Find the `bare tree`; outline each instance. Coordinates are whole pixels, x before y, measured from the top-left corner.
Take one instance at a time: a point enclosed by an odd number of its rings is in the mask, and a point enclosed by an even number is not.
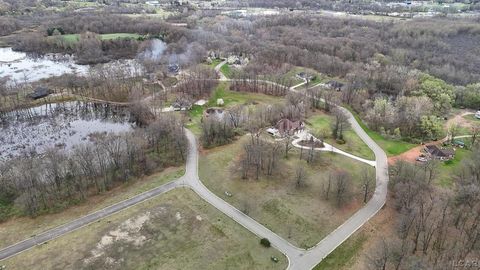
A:
[[[294,177],[295,183],[295,187],[298,189],[303,188],[307,185],[307,181],[308,177],[304,167],[300,165],[296,170],[295,173],[295,179]]]
[[[362,187],[363,193],[364,194],[363,199],[364,203],[366,203],[369,195],[370,195],[374,188],[374,178],[371,174],[369,170],[365,170],[362,174],[361,179],[362,183]]]

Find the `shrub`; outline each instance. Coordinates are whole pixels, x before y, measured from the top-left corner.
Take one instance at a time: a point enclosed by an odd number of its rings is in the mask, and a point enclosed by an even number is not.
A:
[[[270,241],[266,238],[262,238],[260,241],[260,244],[264,246],[265,247],[269,248],[271,245]]]
[[[337,139],[336,142],[341,145],[346,143],[345,140],[341,139]]]

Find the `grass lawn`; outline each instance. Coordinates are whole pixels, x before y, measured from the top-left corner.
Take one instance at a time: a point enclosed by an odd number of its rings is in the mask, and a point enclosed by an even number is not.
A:
[[[317,265],[312,269],[315,270],[344,269],[351,269],[351,267],[354,262],[353,260],[355,256],[359,254],[360,251],[367,239],[367,237],[363,232],[358,232],[352,236],[343,243]]]
[[[227,78],[231,78],[232,74],[232,69],[229,64],[225,64],[221,66],[220,70]]]
[[[385,150],[388,156],[396,156],[409,150],[417,146],[417,145],[403,141],[399,140],[395,140],[387,139],[382,136],[378,133],[374,131],[369,129],[363,122],[359,116],[350,108],[346,107],[354,116],[357,121],[367,134],[384,150]]]
[[[334,120],[332,116],[319,111],[317,112],[306,120],[310,129],[315,133],[313,134],[319,134],[322,130],[328,135],[325,141],[330,144],[337,148],[357,156],[371,160],[375,160],[375,155],[354,131],[350,129],[344,132],[345,144],[339,144],[335,141],[331,135],[331,124]]]
[[[89,225],[83,228],[22,253],[3,262],[7,269],[197,269],[286,269],[287,259],[276,249],[261,246],[257,237],[204,201],[189,189],[176,189]],[[271,255],[280,259],[278,263],[271,261]]]
[[[472,122],[473,123],[479,124],[480,126],[480,119],[476,118],[475,115],[471,114],[470,115],[466,115],[462,117]]]
[[[295,149],[290,152],[289,159],[282,159],[276,169],[274,175],[269,177],[263,176],[258,180],[247,180],[241,179],[238,158],[243,151],[243,143],[251,138],[247,135],[231,144],[215,148],[203,152],[199,160],[199,175],[204,184],[213,192],[225,200],[295,245],[304,248],[313,246],[342,223],[363,205],[361,194],[358,189],[359,185],[359,174],[368,169],[374,176],[374,171],[372,167],[348,158],[331,153],[321,152],[311,166],[299,159],[299,150]],[[330,173],[339,169],[344,169],[353,174],[351,187],[352,191],[351,196],[352,200],[338,209],[334,200],[326,201],[322,196],[322,185]],[[295,171],[298,166],[304,166],[308,175],[307,187],[296,189],[294,179]],[[226,191],[232,193],[231,197],[225,195]]]
[[[315,76],[315,79],[309,82],[309,86],[312,86],[321,82],[325,82],[328,78],[327,76],[312,69],[301,67],[294,67],[287,72],[281,75],[280,77],[284,80],[288,81],[289,80],[291,81],[292,85],[296,85],[301,83],[305,81],[304,80],[296,76],[298,73],[303,72]],[[275,79],[270,76],[265,76],[266,79],[270,79],[273,80]]]
[[[132,33],[110,33],[108,34],[103,34],[99,35],[102,41],[103,40],[123,39],[136,39],[140,37],[142,37],[143,36],[138,34]],[[71,42],[73,43],[78,41],[80,37],[80,34],[67,34],[62,36],[66,41]]]
[[[211,64],[208,65],[213,68],[214,68],[224,60],[221,59],[213,59]]]
[[[84,202],[54,214],[46,214],[35,218],[23,217],[13,218],[6,222],[0,223],[0,249],[55,227],[61,225],[92,212],[126,199],[130,198],[135,195],[156,187],[168,182],[176,179],[183,175],[185,169],[184,168],[169,168],[164,171],[134,182],[131,182],[109,191],[89,198]]]
[[[224,99],[224,107],[226,108],[237,105],[257,103],[258,104],[270,104],[281,103],[284,99],[281,97],[276,97],[262,94],[254,93],[231,91],[229,89],[229,82],[221,82],[213,91],[210,98],[205,106],[194,105],[189,112],[189,117],[191,120],[186,125],[194,134],[199,135],[201,134],[200,125],[203,112],[204,109],[210,107],[217,107],[217,99]]]
[[[464,158],[469,156],[472,152],[469,150],[458,148],[455,153],[455,158],[448,162],[441,162],[439,166],[438,175],[438,181],[437,179],[439,185],[446,188],[451,187],[454,183],[454,177],[461,165],[461,162]]]

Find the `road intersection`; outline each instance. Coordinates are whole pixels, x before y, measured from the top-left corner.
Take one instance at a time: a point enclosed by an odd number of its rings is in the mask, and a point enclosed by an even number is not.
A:
[[[297,247],[220,198],[203,185],[198,176],[198,153],[196,137],[186,128],[185,133],[189,143],[189,149],[185,175],[178,179],[98,211],[82,217],[60,226],[0,250],[0,261],[10,257],[43,243],[83,227],[91,223],[176,188],[183,187],[191,189],[207,202],[259,237],[269,239],[272,245],[284,254],[289,260],[288,269],[311,269],[346,240],[380,210],[386,202],[388,178],[388,166],[386,154],[368,135],[359,124],[351,113],[345,108],[339,107],[347,115],[352,128],[374,153],[376,158],[375,163],[376,175],[376,189],[369,202],[341,225],[317,244],[309,249],[302,249]],[[294,92],[301,84],[289,89]],[[229,79],[221,77],[224,81]]]

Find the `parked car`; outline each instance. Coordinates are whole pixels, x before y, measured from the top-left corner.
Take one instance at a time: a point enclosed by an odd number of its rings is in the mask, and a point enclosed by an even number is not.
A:
[[[421,162],[426,162],[429,160],[427,158],[423,157],[418,157],[417,156],[416,161]]]

